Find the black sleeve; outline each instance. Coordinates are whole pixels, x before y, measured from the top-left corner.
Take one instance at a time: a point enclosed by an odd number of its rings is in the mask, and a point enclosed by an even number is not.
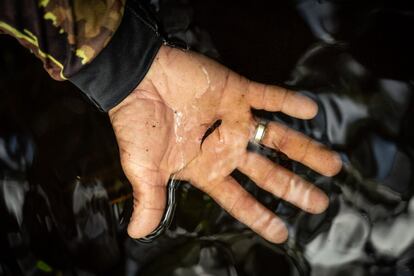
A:
[[[140,4],[136,0],[127,2],[121,24],[108,44],[95,59],[78,73],[70,78],[69,80],[82,90],[101,110],[107,111],[119,103],[130,94],[133,89],[138,85],[145,76],[151,65],[153,60],[164,41],[158,29],[156,22],[150,13]]]

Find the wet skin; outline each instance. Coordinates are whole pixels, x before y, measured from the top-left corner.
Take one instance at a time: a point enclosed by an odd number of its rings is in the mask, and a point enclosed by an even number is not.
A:
[[[144,237],[157,227],[163,215],[166,204],[166,185],[170,177],[187,181],[210,196],[234,217],[270,242],[279,243],[284,242],[288,235],[287,229],[281,219],[258,202],[230,176],[231,172],[237,169],[248,176],[260,187],[308,212],[316,214],[324,211],[329,204],[327,196],[319,189],[283,167],[256,153],[247,151],[248,142],[252,140],[258,120],[251,114],[251,109],[260,109],[272,112],[281,112],[300,119],[312,119],[317,113],[317,106],[315,102],[304,96],[280,87],[261,84],[250,81],[214,61],[196,53],[183,51],[163,46],[158,53],[146,77],[130,95],[108,113],[117,138],[123,169],[133,187],[134,195],[134,209],[128,229],[129,235],[134,238]],[[326,176],[333,176],[341,170],[342,163],[338,155],[312,139],[281,124],[272,122],[267,127],[262,145],[285,153],[290,159],[295,160]],[[222,123],[209,135],[203,139],[206,132],[219,119]]]

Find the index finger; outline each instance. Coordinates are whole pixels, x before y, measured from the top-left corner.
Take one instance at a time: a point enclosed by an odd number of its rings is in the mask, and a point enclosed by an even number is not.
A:
[[[318,109],[317,104],[310,98],[293,91],[274,85],[267,85],[255,82],[249,82],[247,98],[252,108],[265,110],[271,112],[276,112],[280,111],[288,115],[301,119],[310,119],[316,116]]]

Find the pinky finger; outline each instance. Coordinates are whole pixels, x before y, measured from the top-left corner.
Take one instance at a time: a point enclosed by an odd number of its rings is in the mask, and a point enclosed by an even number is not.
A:
[[[267,240],[273,243],[281,243],[285,241],[289,235],[286,227],[282,220],[256,200],[256,199],[240,186],[236,180],[229,176],[222,181],[213,185],[203,189],[208,194],[232,216]]]

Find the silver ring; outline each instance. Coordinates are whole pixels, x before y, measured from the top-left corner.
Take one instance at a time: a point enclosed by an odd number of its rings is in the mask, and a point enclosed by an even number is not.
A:
[[[256,127],[255,132],[253,139],[253,142],[257,144],[261,144],[261,142],[265,134],[266,129],[267,125],[267,123],[265,122],[259,122]]]

